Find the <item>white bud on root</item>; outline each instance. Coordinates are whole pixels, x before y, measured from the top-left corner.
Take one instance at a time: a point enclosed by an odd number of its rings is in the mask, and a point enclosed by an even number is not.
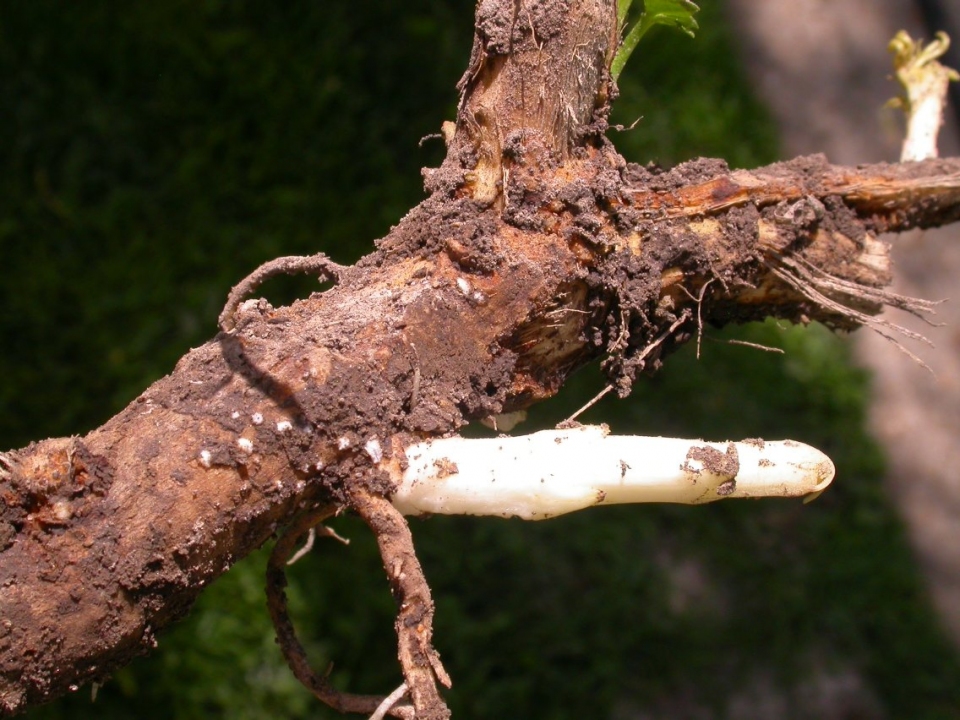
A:
[[[572,429],[544,431],[524,436],[487,439],[443,438],[406,447],[407,466],[401,477],[392,503],[404,514],[451,514],[488,515],[539,520],[598,505],[649,502],[699,504],[727,498],[760,497],[816,497],[831,483],[836,470],[828,457],[812,447],[791,441],[766,442],[761,440],[721,443],[669,438],[609,435],[605,427],[584,426]]]

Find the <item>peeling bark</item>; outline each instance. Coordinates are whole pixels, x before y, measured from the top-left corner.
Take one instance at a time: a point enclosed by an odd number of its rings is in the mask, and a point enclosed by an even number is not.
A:
[[[393,482],[376,468],[373,447],[402,462],[402,448],[418,440],[454,432],[470,421],[523,408],[556,393],[572,370],[598,356],[620,394],[698,330],[698,319],[716,324],[773,316],[852,329],[893,304],[922,314],[929,306],[882,290],[891,278],[886,249],[874,233],[953,222],[958,215],[960,160],[845,169],[816,156],[757,170],[731,172],[722,161],[696,160],[668,172],[628,165],[602,135],[614,89],[607,71],[617,40],[612,2],[570,0],[532,4],[485,0],[478,7],[476,39],[445,164],[424,174],[430,196],[354,267],[337,268],[337,286],[287,307],[274,308],[262,300],[238,304],[232,329],[186,355],[175,368],[106,424],[83,437],[52,439],[0,456],[0,711],[13,713],[106,675],[154,645],[154,633],[185,613],[203,587],[301,513],[329,505],[358,511],[375,530],[399,604],[400,659],[418,718],[446,717],[434,680],[445,678],[430,642],[431,603],[404,525],[387,501]]]

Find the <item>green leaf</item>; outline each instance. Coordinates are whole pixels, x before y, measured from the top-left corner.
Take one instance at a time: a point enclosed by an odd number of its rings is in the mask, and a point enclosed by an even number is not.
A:
[[[645,0],[643,12],[627,34],[615,56],[611,66],[612,77],[616,80],[641,38],[655,25],[665,25],[674,27],[692,37],[699,26],[694,17],[699,8],[692,0]],[[626,18],[633,0],[618,0],[618,18],[621,28],[626,25]]]

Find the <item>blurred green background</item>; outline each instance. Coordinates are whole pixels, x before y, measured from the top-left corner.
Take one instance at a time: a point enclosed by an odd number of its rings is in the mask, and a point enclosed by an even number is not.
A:
[[[212,334],[229,286],[269,257],[325,251],[339,262],[351,263],[423,196],[419,168],[440,163],[442,142],[417,143],[455,115],[455,89],[470,52],[473,3],[466,0],[351,3],[160,0],[135,4],[93,0],[83,4],[37,0],[0,6],[0,449],[43,437],[84,433],[105,420]],[[883,454],[863,430],[869,378],[849,364],[846,344],[817,327],[804,331],[771,323],[707,334],[699,361],[688,347],[623,402],[606,399],[581,419],[609,422],[616,431],[726,438],[787,437],[815,444],[835,458],[839,478],[815,504],[769,501],[682,507],[609,508],[536,524],[491,519],[437,518],[412,524],[437,605],[436,643],[456,683],[448,696],[456,718],[960,718],[960,663],[939,629],[894,510],[882,492]],[[294,681],[276,648],[263,597],[264,550],[212,585],[189,618],[161,637],[157,651],[117,673],[91,704],[89,689],[27,715],[34,718],[335,718]],[[704,1],[697,41],[658,28],[640,47],[623,74],[615,120],[636,129],[610,134],[628,160],[669,164],[700,155],[721,156],[741,167],[777,160],[776,130],[746,84],[718,4]],[[323,543],[292,569],[291,607],[317,668],[335,661],[334,681],[356,692],[387,692],[399,683],[392,628],[393,608],[372,539],[360,523],[344,517],[333,524],[352,544]],[[523,431],[555,423],[603,386],[596,368],[586,368],[556,399],[539,407]],[[274,281],[264,289],[276,303],[312,290],[310,280]],[[733,336],[786,348],[783,357],[723,342]]]

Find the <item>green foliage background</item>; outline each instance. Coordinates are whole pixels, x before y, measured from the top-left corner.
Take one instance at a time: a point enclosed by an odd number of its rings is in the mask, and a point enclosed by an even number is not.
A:
[[[231,284],[267,258],[324,250],[341,262],[352,262],[423,196],[418,168],[440,162],[442,143],[417,141],[454,116],[455,86],[470,51],[473,2],[428,0],[366,4],[199,0],[64,3],[37,0],[0,6],[0,448],[17,447],[40,437],[86,432],[114,413],[215,331],[215,318]],[[817,677],[857,677],[861,717],[954,718],[960,705],[960,663],[941,635],[894,511],[881,491],[882,455],[863,429],[869,379],[849,364],[845,343],[816,328],[808,332],[766,324],[740,330],[736,336],[786,348],[784,357],[724,344],[729,332],[708,332],[699,361],[689,347],[624,402],[603,401],[585,420],[610,422],[617,431],[711,437],[789,437],[814,443],[836,458],[839,479],[827,494],[810,507],[794,502],[729,503],[699,508],[610,508],[541,524],[448,517],[413,524],[437,604],[436,642],[456,683],[449,696],[456,718],[741,717],[772,693],[784,703],[782,717],[816,717]],[[333,718],[297,685],[281,660],[264,607],[262,550],[210,587],[188,619],[160,638],[158,651],[116,674],[91,705],[88,689],[28,715],[34,718]],[[775,130],[745,83],[718,7],[704,1],[697,41],[659,29],[641,46],[623,75],[616,120],[635,129],[610,135],[628,159],[669,164],[700,155],[723,156],[737,167],[776,160]],[[352,541],[349,549],[328,541],[292,569],[291,605],[318,668],[335,659],[334,679],[354,691],[385,692],[398,684],[389,597],[372,540],[357,521],[343,517],[334,526]],[[587,369],[555,400],[539,408],[529,428],[556,422],[602,386],[596,369]],[[310,283],[290,280],[266,288],[276,302],[313,289]]]

